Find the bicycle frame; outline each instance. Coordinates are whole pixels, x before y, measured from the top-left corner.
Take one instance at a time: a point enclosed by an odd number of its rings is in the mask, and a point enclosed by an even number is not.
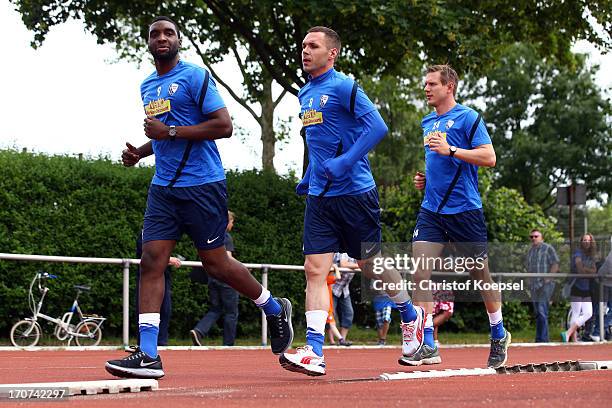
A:
[[[45,314],[40,312],[44,303],[44,299],[49,290],[46,286],[41,286],[40,281],[44,277],[41,273],[37,273],[30,285],[29,293],[30,305],[33,315],[31,318],[26,318],[26,320],[37,322],[39,318],[46,320],[53,323],[65,331],[71,337],[88,337],[97,333],[100,330],[102,323],[107,319],[102,317],[85,317],[82,312],[79,306],[78,301],[79,291],[77,294],[70,311],[64,314],[62,318],[54,318]],[[75,311],[76,311],[79,317],[79,321],[77,325],[83,322],[91,321],[96,323],[97,327],[92,333],[86,334],[81,334],[72,330],[77,326],[75,325],[71,327],[71,322]],[[38,279],[38,287],[42,294],[37,304],[35,301],[32,289],[34,284]],[[56,337],[58,337],[56,328]]]

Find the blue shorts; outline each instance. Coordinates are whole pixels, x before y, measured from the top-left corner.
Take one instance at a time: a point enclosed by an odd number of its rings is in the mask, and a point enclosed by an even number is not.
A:
[[[377,189],[373,187],[370,191],[360,194],[329,197],[307,196],[306,203],[303,240],[304,244],[303,252],[305,255],[331,253],[346,253],[351,257],[358,260],[370,258],[379,252],[381,243],[380,208]]]
[[[473,257],[486,257],[488,252],[487,239],[487,231],[483,211],[482,209],[477,209],[455,214],[439,214],[423,208],[421,208],[418,215],[417,220],[412,239],[413,242],[420,241],[442,243],[451,242],[456,243],[456,249],[459,255]]]
[[[169,187],[152,184],[149,189],[143,229],[143,242],[158,240],[180,240],[184,233],[188,233],[196,248],[207,250],[214,249],[224,245],[224,236],[228,220],[226,181],[221,181],[190,187]]]

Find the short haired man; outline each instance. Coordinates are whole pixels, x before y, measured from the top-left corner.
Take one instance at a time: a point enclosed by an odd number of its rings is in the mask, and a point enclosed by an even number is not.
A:
[[[358,85],[350,78],[334,70],[334,64],[341,48],[340,36],[328,27],[314,27],[309,29],[302,43],[302,67],[309,75],[309,81],[298,93],[301,109],[301,116],[309,152],[309,164],[303,178],[296,190],[299,195],[307,194],[304,224],[304,248],[307,285],[306,294],[306,346],[297,349],[295,353],[283,353],[280,358],[281,365],[288,370],[315,376],[326,374],[326,367],[322,349],[329,302],[326,280],[336,252],[345,252],[356,261],[365,275],[373,278],[373,259],[380,253],[381,239],[380,210],[377,189],[371,172],[367,155],[387,133],[387,128],[377,109]],[[402,314],[403,352],[411,354],[422,345],[423,313],[421,308],[414,308],[406,291],[388,291]],[[401,277],[397,271],[389,270],[376,277],[384,282],[400,283]]]
[[[180,60],[178,54],[181,43],[179,27],[171,18],[162,16],[155,18],[149,27],[148,47],[154,59],[156,69],[141,85],[142,100],[147,116],[144,121],[144,132],[150,141],[137,148],[128,143],[121,157],[125,166],[133,166],[142,158],[155,154],[155,173],[149,190],[144,221],[139,328],[140,336],[139,348],[130,356],[122,360],[111,360],[106,363],[107,372],[120,377],[159,378],[164,375],[161,360],[157,352],[157,340],[160,318],[160,306],[164,291],[163,273],[171,252],[182,235],[186,233],[191,237],[206,271],[212,276],[226,283],[250,299],[265,312],[269,323],[272,351],[278,355],[290,347],[293,337],[291,322],[291,303],[286,299],[276,299],[251,275],[246,267],[226,254],[223,238],[228,220],[225,174],[215,140],[230,137],[233,130],[230,115],[216,88],[215,82],[205,69]]]
[[[533,278],[529,280],[529,287],[536,319],[536,342],[549,342],[548,323],[548,316],[549,302],[555,287],[555,283],[553,279],[539,278]],[[528,273],[536,273],[540,274],[549,273],[555,273],[559,272],[559,258],[554,248],[549,244],[544,242],[543,234],[539,229],[535,228],[528,234],[532,244],[527,254],[526,263],[526,268]]]
[[[425,149],[425,174],[417,172],[413,180],[417,189],[426,189],[413,234],[413,257],[422,257],[426,259],[437,259],[442,255],[445,243],[453,241],[461,256],[481,260],[469,274],[485,283],[492,283],[487,260],[487,233],[478,186],[478,166],[493,167],[496,161],[495,151],[485,125],[478,113],[472,109],[457,103],[455,99],[459,75],[448,65],[432,65],[427,70],[424,89],[428,105],[436,109],[422,119],[423,142]],[[491,346],[487,366],[497,368],[506,363],[507,349],[511,340],[510,333],[504,329],[501,308],[501,294],[497,291],[481,291],[488,315],[491,331]],[[431,361],[439,362],[438,351],[434,343],[431,292],[418,290],[420,281],[431,279],[431,262],[422,262],[414,275],[417,290],[414,296],[426,304],[427,311],[424,346],[413,356],[407,356],[400,363],[407,365],[418,365]]]

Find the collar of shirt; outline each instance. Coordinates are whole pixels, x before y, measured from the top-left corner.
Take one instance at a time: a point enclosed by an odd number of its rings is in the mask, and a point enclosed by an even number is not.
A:
[[[318,76],[313,78],[310,74],[308,77],[310,82],[314,83],[318,83],[323,81],[328,78],[335,73],[335,69],[333,67],[329,69],[329,70],[322,74]]]

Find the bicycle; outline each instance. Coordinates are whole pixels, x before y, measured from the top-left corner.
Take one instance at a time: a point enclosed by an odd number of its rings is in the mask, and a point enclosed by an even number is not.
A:
[[[77,346],[96,346],[100,343],[102,336],[101,327],[106,318],[95,315],[84,315],[78,303],[78,298],[81,293],[90,291],[90,286],[74,285],[77,293],[73,303],[71,309],[60,318],[53,318],[41,312],[44,299],[49,290],[46,285],[48,279],[57,279],[57,276],[42,272],[37,272],[31,282],[29,288],[28,303],[33,316],[19,321],[11,327],[10,336],[11,343],[16,347],[23,348],[34,347],[39,342],[42,335],[42,329],[38,320],[43,319],[55,324],[54,335],[60,341],[68,340],[67,345],[70,346],[73,338]],[[40,299],[36,302],[33,289],[36,283],[41,294]],[[71,322],[76,312],[79,321],[74,324]]]

